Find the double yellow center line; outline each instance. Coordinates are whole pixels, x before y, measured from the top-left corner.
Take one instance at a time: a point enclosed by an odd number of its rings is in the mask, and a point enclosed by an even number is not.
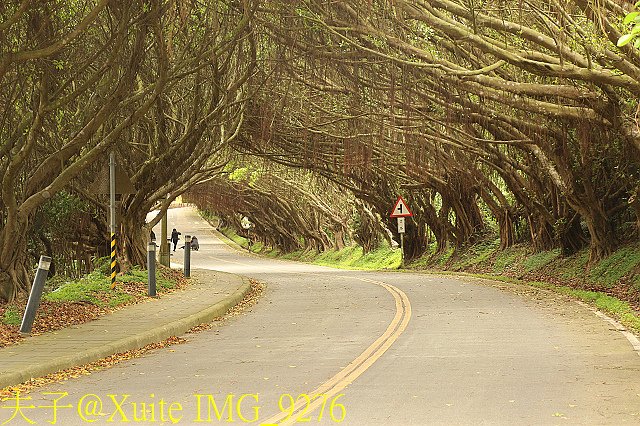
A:
[[[309,405],[307,401],[299,400],[295,403],[293,413],[287,412],[281,412],[266,420],[261,424],[277,424],[281,426],[294,424],[299,415],[304,411],[304,415],[309,415],[329,399],[336,395],[354,381],[381,357],[406,329],[411,317],[411,305],[406,294],[395,286],[379,281],[356,277],[340,277],[342,278],[354,279],[382,286],[395,298],[396,313],[392,321],[382,335],[346,367],[317,388],[308,394],[313,400]],[[312,398],[322,394],[325,398]]]

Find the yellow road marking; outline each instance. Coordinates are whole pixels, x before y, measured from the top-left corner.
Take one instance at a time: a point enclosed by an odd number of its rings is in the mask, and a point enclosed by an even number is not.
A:
[[[319,407],[323,402],[337,394],[344,389],[362,374],[381,357],[405,330],[410,320],[411,314],[411,305],[406,294],[394,286],[385,283],[364,278],[342,276],[342,278],[352,278],[382,286],[394,296],[396,307],[396,314],[384,333],[361,354],[346,367],[317,388],[308,394],[312,397],[325,394],[326,398],[318,398],[309,404],[302,400],[295,401],[293,414],[282,412],[267,419],[266,424],[276,423],[281,426],[294,424],[301,411],[307,416]]]

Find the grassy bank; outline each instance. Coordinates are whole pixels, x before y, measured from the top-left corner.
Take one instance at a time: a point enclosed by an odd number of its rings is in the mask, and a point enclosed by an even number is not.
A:
[[[147,271],[136,268],[132,268],[125,273],[117,276],[117,284],[114,290],[110,289],[111,281],[109,275],[109,258],[99,259],[96,270],[81,279],[65,282],[43,295],[43,301],[58,302],[89,303],[101,307],[116,308],[133,302],[146,294],[147,289],[148,275]],[[156,286],[159,293],[163,293],[176,287],[181,279],[181,273],[172,270],[158,265],[156,273]]]
[[[116,288],[112,290],[109,274],[109,258],[97,260],[95,270],[81,279],[68,281],[57,279],[48,280],[33,327],[33,334],[56,330],[72,325],[84,323],[121,307],[148,299],[147,292],[147,271],[134,268],[118,276]],[[0,306],[0,348],[20,341],[24,337],[19,334],[19,329],[26,304],[26,295],[7,305]],[[181,272],[158,265],[156,277],[158,295],[186,285],[186,280]]]
[[[319,265],[336,267],[341,268],[370,270],[387,269],[398,269],[401,261],[400,249],[393,249],[386,245],[375,250],[365,254],[360,246],[348,246],[340,250],[331,250],[323,252],[317,252],[314,250],[301,250],[287,253],[283,253],[276,249],[266,247],[260,242],[253,244],[249,250],[247,239],[239,235],[231,228],[222,228],[220,230],[225,236],[238,245],[252,252],[270,257],[300,261]]]
[[[527,281],[543,281],[586,290],[606,292],[628,301],[636,305],[640,305],[640,243],[623,246],[606,258],[588,265],[589,254],[587,249],[570,256],[562,256],[559,250],[535,252],[527,245],[517,245],[504,250],[499,250],[499,240],[492,240],[482,242],[455,252],[451,249],[442,253],[427,255],[410,265],[414,269],[438,269],[450,271],[458,271],[505,276]]]

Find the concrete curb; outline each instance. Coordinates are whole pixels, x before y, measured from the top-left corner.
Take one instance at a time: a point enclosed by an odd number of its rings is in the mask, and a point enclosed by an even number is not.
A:
[[[159,342],[170,337],[183,334],[196,325],[209,322],[215,318],[223,315],[230,309],[239,303],[249,291],[251,287],[249,280],[243,277],[239,277],[243,281],[233,294],[213,305],[197,313],[175,321],[156,327],[145,332],[109,343],[97,348],[33,366],[21,371],[0,374],[0,389],[18,384],[62,370],[87,364],[115,354],[141,348],[149,344]]]

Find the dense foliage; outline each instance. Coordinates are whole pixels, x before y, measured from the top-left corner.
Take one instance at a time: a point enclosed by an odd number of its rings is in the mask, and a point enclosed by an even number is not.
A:
[[[143,263],[144,230],[155,223],[145,224],[146,213],[154,207],[166,209],[170,202],[194,183],[215,173],[225,160],[213,155],[235,135],[243,120],[243,111],[247,96],[246,83],[253,72],[256,52],[251,26],[256,4],[252,1],[225,1],[137,0],[124,2],[93,0],[35,2],[23,0],[2,2],[0,9],[0,172],[2,177],[0,215],[0,300],[12,300],[17,292],[28,288],[32,259],[28,256],[27,241],[35,231],[36,216],[56,193],[65,190],[104,211],[106,201],[99,184],[92,185],[107,162],[109,151],[116,151],[121,168],[131,177],[135,192],[124,197],[119,206],[121,221],[121,257],[133,263]],[[98,211],[93,217],[103,221],[106,216]]]
[[[640,89],[640,54],[632,42],[616,44],[624,34],[635,34],[636,16],[624,20],[632,5],[612,0],[538,0],[513,2],[441,0],[419,1],[354,0],[333,2],[143,0],[127,2],[83,0],[46,2],[12,1],[0,4],[0,142],[2,190],[0,245],[0,298],[9,299],[28,285],[25,243],[37,211],[56,193],[66,190],[94,205],[105,205],[84,186],[109,150],[116,150],[138,191],[122,200],[123,255],[134,263],[141,263],[144,216],[152,207],[166,208],[171,199],[199,182],[206,181],[191,196],[234,221],[248,214],[256,224],[255,232],[266,242],[290,250],[303,246],[324,250],[354,239],[370,249],[396,230],[387,213],[398,194],[403,195],[414,211],[414,219],[408,222],[405,258],[416,259],[434,239],[439,251],[471,243],[496,228],[502,249],[524,241],[541,250],[559,247],[565,255],[588,245],[592,262],[607,256],[620,244],[637,238],[640,231],[640,132],[636,119]],[[229,178],[235,170],[248,166],[254,179]],[[225,167],[236,152],[243,158]]]

